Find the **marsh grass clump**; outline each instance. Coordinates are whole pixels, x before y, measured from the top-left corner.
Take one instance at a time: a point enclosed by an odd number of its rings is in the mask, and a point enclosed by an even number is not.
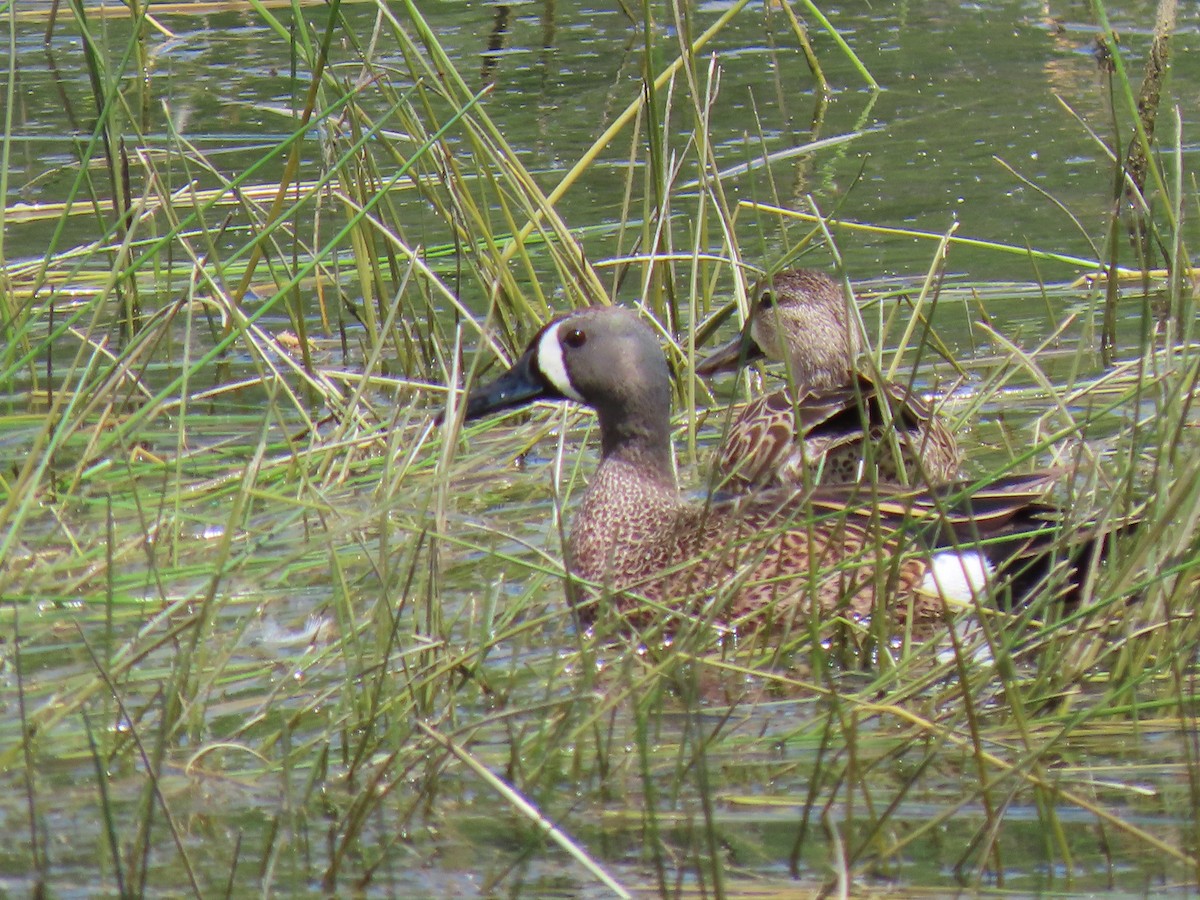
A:
[[[1116,205],[1089,254],[853,222],[819,207],[822,153],[842,159],[872,121],[872,98],[847,133],[803,146],[758,103],[750,138],[728,137],[724,64],[751,40],[770,45],[773,93],[796,119],[787,53],[797,48],[858,84],[874,84],[835,26],[814,11],[736,2],[714,14],[676,4],[630,8],[617,36],[587,29],[628,49],[616,76],[584,96],[591,146],[546,168],[527,149],[561,125],[555,118],[518,133],[489,78],[419,3],[203,11],[180,7],[10,9],[9,102],[0,152],[0,447],[1,751],[10,839],[0,858],[5,882],[39,893],[84,883],[114,893],[349,892],[411,894],[578,891],[732,894],[802,884],[858,894],[876,884],[1083,890],[1198,880],[1195,686],[1200,489],[1192,400],[1198,375],[1186,207],[1194,201],[1183,115],[1167,111],[1137,133],[1140,248],[1129,270]],[[672,434],[679,480],[701,498],[726,409],[755,386],[713,395],[693,371],[727,302],[744,318],[748,282],[790,264],[837,268],[845,242],[888,238],[929,246],[927,276],[865,285],[851,264],[874,372],[934,396],[979,481],[1055,466],[1064,546],[1082,528],[1112,535],[1104,563],[1088,558],[1074,603],[1056,602],[1058,572],[1028,606],[963,610],[937,641],[834,612],[800,618],[776,634],[718,628],[719,594],[686,615],[671,603],[644,604],[637,628],[605,602],[589,626],[568,607],[563,535],[595,464],[590,413],[541,407],[483,424],[462,423],[460,391],[508,364],[552,313],[617,299],[636,306],[664,345],[674,376]],[[229,18],[268,46],[245,93],[216,108],[182,86],[206,57],[176,52]],[[46,94],[65,98],[74,135],[49,154],[25,152],[40,106],[27,95],[47,35]],[[1124,153],[1137,106],[1123,64],[1113,67],[1111,127],[1095,148],[1128,198]],[[966,282],[950,267],[963,253],[1010,261],[1029,283]],[[536,21],[552,83],[556,11],[547,4]],[[494,40],[535,22],[491,10]],[[828,98],[815,98],[818,135]]]

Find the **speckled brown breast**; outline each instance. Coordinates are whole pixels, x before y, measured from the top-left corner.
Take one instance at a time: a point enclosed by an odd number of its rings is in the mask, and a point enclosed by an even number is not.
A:
[[[864,620],[884,601],[899,619],[940,620],[944,608],[940,598],[914,593],[928,566],[924,558],[900,556],[896,516],[880,512],[878,505],[846,507],[836,493],[822,500],[783,490],[751,495],[732,502],[700,506],[681,505],[672,493],[609,467],[599,470],[576,517],[569,546],[569,562],[575,575],[604,586],[634,624],[647,624],[656,617],[655,605],[737,628],[791,627],[814,613],[843,615]],[[581,613],[590,622],[595,609],[582,606]]]

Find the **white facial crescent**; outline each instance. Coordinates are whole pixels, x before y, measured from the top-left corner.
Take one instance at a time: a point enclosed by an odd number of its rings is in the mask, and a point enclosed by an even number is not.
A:
[[[539,340],[536,357],[539,370],[561,394],[568,398],[582,403],[586,402],[572,384],[566,368],[559,332],[562,323],[558,322],[545,330]]]

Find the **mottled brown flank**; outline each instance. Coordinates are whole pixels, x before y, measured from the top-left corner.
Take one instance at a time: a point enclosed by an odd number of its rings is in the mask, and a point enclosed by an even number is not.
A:
[[[875,385],[861,377],[859,388],[847,387],[832,391],[808,392],[796,403],[787,389],[767,394],[747,404],[738,415],[718,452],[718,468],[723,489],[738,493],[780,486],[830,485],[872,481],[918,485],[942,485],[956,478],[960,460],[954,436],[921,400],[906,393],[895,397],[893,393],[904,390],[895,384],[887,386],[895,440],[889,438],[879,405],[884,401]]]
[[[814,612],[843,614],[860,621],[869,618],[880,595],[902,620],[912,608],[913,619],[925,622],[940,620],[945,609],[941,598],[913,593],[928,568],[925,558],[896,559],[896,520],[875,510],[850,510],[805,502],[804,495],[791,491],[776,491],[707,506],[682,502],[674,489],[645,478],[635,467],[617,460],[605,460],[598,469],[575,518],[568,549],[573,574],[606,587],[627,615],[642,604],[640,598],[687,613],[708,616],[721,624],[782,627],[803,620]],[[715,597],[728,604],[718,611],[705,607]],[[583,606],[580,610],[589,621],[595,612]]]

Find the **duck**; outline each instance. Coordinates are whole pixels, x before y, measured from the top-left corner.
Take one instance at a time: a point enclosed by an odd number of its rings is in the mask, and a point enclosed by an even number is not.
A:
[[[965,499],[947,489],[939,493],[882,485],[842,485],[800,490],[781,488],[727,498],[691,499],[680,492],[675,476],[671,430],[672,380],[667,359],[654,331],[634,311],[618,306],[586,307],[553,319],[539,330],[521,356],[500,377],[467,391],[463,419],[474,420],[541,401],[578,403],[595,411],[600,439],[600,460],[575,511],[564,549],[569,601],[586,626],[594,622],[600,600],[611,601],[630,626],[638,629],[663,616],[691,616],[736,631],[795,626],[802,616],[836,614],[864,621],[883,608],[915,626],[943,621],[949,605],[971,603],[1002,579],[1010,579],[1013,592],[1030,592],[1050,568],[1058,543],[1048,507],[1033,498],[1044,493],[1044,484],[1012,484]]]
[[[716,453],[715,470],[725,492],[740,493],[779,485],[840,484],[868,481],[924,486],[946,485],[959,475],[960,455],[955,437],[936,413],[906,385],[875,379],[856,369],[855,361],[863,346],[857,321],[852,317],[841,285],[827,274],[817,269],[796,268],[769,275],[752,288],[750,316],[743,334],[712,352],[694,367],[697,374],[707,378],[760,359],[786,362],[789,386],[753,399],[737,413]]]

